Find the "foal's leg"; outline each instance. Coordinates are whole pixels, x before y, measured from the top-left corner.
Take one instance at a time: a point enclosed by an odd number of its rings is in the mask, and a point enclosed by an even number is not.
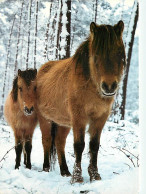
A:
[[[51,140],[52,140],[51,135],[51,122],[48,121],[42,117],[39,116],[40,130],[41,128],[42,136],[42,141],[44,152],[44,158],[43,169],[44,171],[48,171],[48,173],[50,169],[49,154],[50,156]]]
[[[26,163],[24,164],[26,164],[26,168],[31,169],[31,157],[32,143],[32,138],[28,137],[26,137],[24,146],[25,152],[24,159]]]
[[[68,169],[68,167],[66,163],[65,153],[65,149],[66,139],[68,134],[70,130],[71,129],[66,127],[60,126],[58,126],[57,133],[55,139],[55,143],[57,151],[60,168],[60,171],[62,176],[69,176],[71,175]]]
[[[74,142],[74,150],[76,159],[75,160],[74,168],[72,177],[71,182],[72,183],[79,182],[79,183],[83,182],[82,172],[81,165],[82,153],[84,149],[85,145],[84,139],[85,135],[85,124],[80,123],[78,120],[74,122],[73,123]],[[80,118],[80,121],[82,121],[82,118]]]
[[[89,130],[90,136],[89,150],[90,154],[90,163],[88,168],[88,172],[90,177],[90,181],[96,180],[100,180],[101,178],[99,173],[98,175],[97,160],[98,152],[100,144],[100,138],[102,130],[103,127],[107,119],[107,115],[104,115],[104,116],[98,119],[91,119]]]
[[[16,159],[15,169],[18,169],[20,165],[21,160],[22,146],[23,148],[22,142],[20,137],[18,137],[15,133],[15,145]]]

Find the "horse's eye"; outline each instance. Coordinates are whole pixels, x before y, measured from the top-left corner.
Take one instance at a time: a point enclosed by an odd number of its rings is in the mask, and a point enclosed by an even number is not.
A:
[[[22,87],[19,87],[20,92],[22,92]]]
[[[37,87],[35,85],[34,90],[35,92],[37,88]]]

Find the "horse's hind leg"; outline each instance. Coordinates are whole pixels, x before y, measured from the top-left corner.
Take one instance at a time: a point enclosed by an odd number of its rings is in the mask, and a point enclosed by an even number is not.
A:
[[[70,130],[71,129],[66,127],[60,126],[58,126],[57,133],[55,139],[55,143],[57,151],[60,168],[60,171],[62,176],[69,176],[71,175],[68,169],[67,163],[66,162],[65,153],[65,149],[66,139],[68,134]]]
[[[18,169],[20,165],[21,160],[22,146],[21,138],[17,136],[16,135],[15,133],[15,145],[16,159],[15,169]]]
[[[51,122],[48,121],[43,118],[44,117],[39,116],[40,130],[41,128],[42,136],[42,141],[44,152],[44,157],[43,170],[45,171],[49,171],[50,169],[50,163],[49,159],[51,144],[51,139],[52,141],[51,134]]]

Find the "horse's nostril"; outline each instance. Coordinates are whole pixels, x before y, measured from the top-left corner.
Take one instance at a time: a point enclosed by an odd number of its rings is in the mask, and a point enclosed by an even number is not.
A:
[[[116,81],[115,81],[111,84],[107,84],[106,82],[102,82],[102,85],[101,85],[103,93],[107,94],[111,94],[115,93],[115,91],[118,85]]]
[[[114,84],[111,85],[111,90],[113,90],[114,91],[117,87],[117,82],[116,81],[112,83]]]
[[[108,85],[104,82],[102,84],[102,89],[106,91],[110,90],[109,89]]]

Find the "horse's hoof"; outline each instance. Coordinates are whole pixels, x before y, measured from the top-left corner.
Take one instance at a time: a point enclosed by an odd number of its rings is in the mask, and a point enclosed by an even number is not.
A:
[[[97,167],[89,166],[88,169],[89,177],[90,175],[90,180],[91,182],[97,180],[101,180],[100,173],[99,175]]]
[[[71,184],[78,183],[82,183],[83,182],[82,171],[81,167],[81,163],[75,163],[74,167],[73,176],[72,174]]]
[[[71,181],[70,182],[71,184],[78,183],[83,183],[84,180],[83,177],[72,177]]]
[[[92,177],[90,175],[90,182],[96,181],[97,180],[101,180],[101,178],[100,174],[97,173],[96,175]]]
[[[62,171],[61,174],[61,176],[66,177],[72,176],[70,175],[72,174],[68,171]]]
[[[48,172],[50,171],[50,168],[49,167],[45,167],[44,166],[43,171]]]
[[[15,165],[15,169],[19,169],[20,165]]]

